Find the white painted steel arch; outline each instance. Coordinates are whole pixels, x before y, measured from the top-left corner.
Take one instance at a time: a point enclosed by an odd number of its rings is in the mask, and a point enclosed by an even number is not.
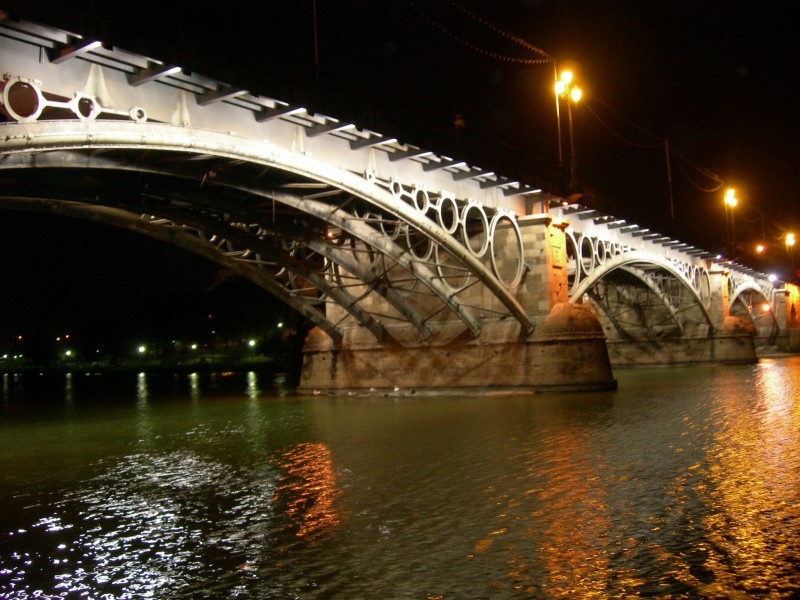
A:
[[[593,269],[586,277],[581,280],[570,294],[570,301],[575,302],[580,302],[583,295],[587,293],[592,286],[615,270],[640,265],[647,265],[659,268],[668,273],[683,285],[689,293],[700,310],[709,327],[714,328],[712,318],[705,303],[691,281],[687,278],[683,271],[676,266],[673,262],[661,256],[641,251],[626,251],[618,254],[608,259]],[[641,279],[634,268],[627,270]],[[651,283],[643,280],[643,283],[649,287]]]
[[[465,266],[506,308],[519,322],[526,333],[532,331],[533,323],[505,285],[466,248],[438,224],[413,207],[396,201],[390,193],[360,175],[267,142],[234,137],[229,134],[154,123],[118,121],[74,121],[70,120],[0,124],[3,134],[2,150],[5,155],[36,155],[52,151],[136,150],[168,151],[217,156],[236,161],[244,161],[302,176],[345,191],[400,219],[442,247]],[[415,268],[439,297],[468,324],[474,335],[480,332],[480,324],[471,320],[453,298],[450,290],[439,286],[434,276],[423,272],[419,263]]]

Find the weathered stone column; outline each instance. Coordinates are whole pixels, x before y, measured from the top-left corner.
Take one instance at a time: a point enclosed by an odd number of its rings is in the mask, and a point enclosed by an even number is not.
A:
[[[616,385],[611,368],[604,331],[595,314],[586,306],[569,303],[569,286],[565,229],[569,223],[543,214],[520,218],[519,223],[526,249],[525,260],[530,269],[523,290],[527,297],[523,305],[536,319],[535,331],[526,342],[538,372],[536,383],[540,389],[568,387],[570,381],[576,388],[583,384],[590,389],[614,389]]]
[[[715,270],[709,270],[710,300],[709,313],[712,319],[712,324],[717,330],[721,330],[730,312],[729,295],[727,271],[717,269]]]
[[[730,314],[730,292],[728,282],[728,272],[724,270],[711,270],[709,274],[711,297],[709,310],[715,330],[708,340],[707,349],[704,353],[701,340],[686,340],[686,346],[693,350],[690,362],[752,363],[757,361],[754,341],[755,327],[747,320]]]
[[[790,283],[785,283],[783,289],[776,290],[775,314],[779,327],[779,334],[777,344],[779,350],[786,352],[800,352],[800,288]]]

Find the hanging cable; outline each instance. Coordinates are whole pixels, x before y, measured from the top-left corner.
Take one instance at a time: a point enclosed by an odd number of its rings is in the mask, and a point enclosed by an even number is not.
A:
[[[683,155],[676,151],[672,150],[673,154],[692,167],[699,173],[707,177],[717,184],[715,187],[707,188],[694,181],[691,176],[682,166],[682,162],[677,162],[678,168],[684,175],[691,185],[701,192],[712,193],[720,190],[724,186],[724,182],[719,177],[696,165],[690,161]]]
[[[624,135],[603,118],[589,103],[584,103],[588,111],[599,124],[622,142],[631,146],[646,149],[664,148],[667,155],[667,166],[671,192],[671,170],[669,166],[670,155],[680,159],[677,163],[680,171],[694,188],[705,193],[713,193],[724,187],[724,181],[717,175],[691,161],[671,146],[668,139],[657,135],[640,126],[611,108],[602,98],[593,95],[594,99],[608,111],[631,127],[656,140],[651,143],[638,142]],[[424,11],[412,0],[406,0],[412,8],[435,28],[444,33],[452,39],[478,53],[503,62],[522,64],[556,64],[555,58],[542,49],[488,21],[455,0],[443,0],[481,25],[516,44],[542,57],[537,59],[530,59],[506,56],[483,48],[461,37],[437,21]],[[697,182],[685,167],[691,167],[698,174],[712,181],[715,185],[711,187],[706,187]]]
[[[659,136],[645,129],[622,115],[613,109],[600,97],[593,93],[592,98],[598,101],[604,108],[635,129],[659,141],[657,145],[662,145],[665,140],[662,136]]]
[[[434,19],[420,8],[413,0],[408,0],[408,4],[421,16],[435,28],[442,32],[452,39],[472,50],[480,54],[505,62],[512,63],[536,65],[548,64],[554,60],[545,53],[546,58],[532,59],[517,57],[504,56],[481,47],[461,37]]]
[[[598,115],[589,102],[584,101],[582,103],[599,124],[613,135],[623,142],[634,147],[646,149],[662,148],[665,140],[661,139],[657,142],[646,144],[636,142],[624,136],[612,127],[603,119]]]
[[[454,0],[443,0],[450,4],[470,17],[477,22],[498,34],[542,56],[550,61],[554,61],[554,58],[545,51],[531,44],[525,40],[506,31],[500,28],[496,25],[487,21],[472,11],[466,8]]]

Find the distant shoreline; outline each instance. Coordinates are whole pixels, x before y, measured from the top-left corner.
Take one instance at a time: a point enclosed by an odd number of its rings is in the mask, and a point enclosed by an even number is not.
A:
[[[271,357],[258,356],[239,359],[222,359],[218,360],[204,359],[188,362],[137,361],[133,360],[109,364],[92,363],[4,365],[0,366],[0,373],[5,375],[22,374],[59,374],[63,373],[116,374],[147,372],[176,372],[185,373],[202,372],[247,371],[251,370],[294,373],[299,370],[299,363],[284,357],[275,358]]]

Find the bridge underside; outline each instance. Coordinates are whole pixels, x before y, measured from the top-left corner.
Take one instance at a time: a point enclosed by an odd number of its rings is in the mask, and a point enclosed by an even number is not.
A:
[[[609,250],[608,255],[586,260],[577,253],[570,256],[570,285],[572,300],[589,306],[598,317],[607,336],[607,346],[611,363],[615,367],[695,364],[712,362],[749,363],[756,361],[749,316],[733,313],[723,322],[716,323],[708,310],[713,301],[707,273],[694,269],[682,269],[677,265],[659,258],[635,252],[616,252]]]
[[[749,360],[747,348],[725,347],[729,338],[743,339],[710,313],[709,264],[698,260],[703,251],[585,207],[570,204],[517,181],[321,115],[112,48],[66,45],[75,35],[34,26],[34,38],[22,23],[0,32],[1,61],[25,72],[0,79],[0,207],[50,211],[122,227],[175,244],[216,262],[250,280],[302,314],[315,328],[307,341],[303,387],[309,390],[488,387],[526,390],[613,387],[606,336],[615,364],[642,364],[643,348],[654,349],[652,363]],[[730,312],[745,315],[762,330],[754,299],[740,286]]]
[[[608,337],[606,342],[612,366],[617,367],[697,364],[713,362],[736,363],[751,363],[756,358],[753,340],[742,319],[735,319],[718,332],[680,281],[651,264],[646,275],[638,268],[615,269],[588,289],[583,300],[597,315]]]
[[[404,218],[403,212],[388,210],[370,198],[317,178],[248,160],[203,152],[157,148],[83,147],[48,148],[7,154],[0,165],[0,190],[5,208],[47,211],[122,227],[175,244],[219,263],[260,286],[301,313],[316,327],[307,341],[302,390],[340,391],[401,390],[408,392],[498,387],[505,390],[604,389],[615,387],[601,331],[587,311],[574,308],[585,322],[576,326],[574,318],[562,319],[564,328],[543,323],[534,334],[534,322],[521,307],[523,271],[521,235],[515,221],[499,213],[489,216],[454,199],[424,198],[396,184],[389,184],[421,217]]]

